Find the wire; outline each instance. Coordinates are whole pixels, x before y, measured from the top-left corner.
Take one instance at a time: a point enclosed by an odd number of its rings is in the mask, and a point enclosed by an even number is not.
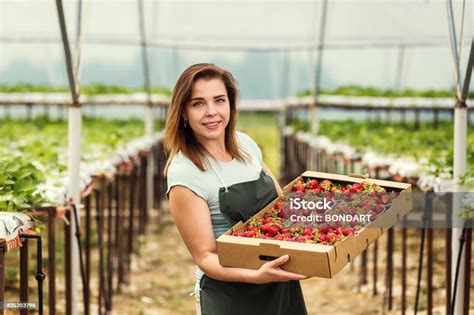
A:
[[[464,27],[465,9],[465,4],[466,4],[465,0],[463,0],[462,8],[461,25],[460,30],[459,47],[459,60],[461,60],[463,45],[463,39]]]

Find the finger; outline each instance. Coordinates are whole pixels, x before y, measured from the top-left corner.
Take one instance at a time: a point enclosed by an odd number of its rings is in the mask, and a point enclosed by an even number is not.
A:
[[[279,271],[278,270],[278,275],[283,277],[284,278],[288,280],[303,280],[308,279],[308,277],[304,275],[299,274],[290,272],[283,270]]]
[[[268,265],[273,267],[274,268],[279,266],[285,263],[289,260],[289,255],[284,255],[276,259],[269,262],[268,261]]]

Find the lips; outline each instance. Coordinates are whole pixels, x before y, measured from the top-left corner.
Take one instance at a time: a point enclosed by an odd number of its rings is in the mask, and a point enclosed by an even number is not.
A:
[[[207,128],[212,129],[217,128],[220,122],[221,121],[214,121],[210,122],[204,123],[202,124]]]

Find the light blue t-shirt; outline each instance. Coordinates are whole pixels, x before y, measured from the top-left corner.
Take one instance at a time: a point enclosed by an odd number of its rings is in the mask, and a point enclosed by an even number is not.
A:
[[[263,165],[262,153],[255,141],[245,134],[241,132],[237,132],[237,137],[239,144],[244,151],[250,155],[252,162],[243,163],[235,159],[228,162],[223,162],[212,159],[209,160],[213,167],[207,167],[206,171],[202,171],[180,152],[174,156],[169,166],[167,174],[167,190],[166,195],[168,198],[170,189],[174,186],[179,185],[183,186],[189,189],[204,200],[208,205],[210,212],[211,221],[214,235],[216,239],[231,227],[224,217],[220,210],[219,203],[219,188],[223,186],[218,176],[222,179],[226,186],[258,179]],[[202,277],[202,271],[198,268],[196,275],[197,285]]]
[[[167,174],[167,184],[168,188],[166,194],[168,196],[170,190],[173,186],[180,185],[189,189],[208,203],[214,235],[216,239],[231,227],[227,222],[220,211],[218,194],[219,188],[223,186],[218,177],[219,175],[227,187],[237,183],[258,180],[262,165],[262,152],[256,143],[247,135],[237,131],[237,139],[242,149],[250,155],[254,163],[249,162],[243,163],[235,159],[228,162],[223,162],[210,158],[209,162],[213,165],[203,172],[180,152],[173,158],[169,166]],[[258,170],[255,164],[259,166]]]

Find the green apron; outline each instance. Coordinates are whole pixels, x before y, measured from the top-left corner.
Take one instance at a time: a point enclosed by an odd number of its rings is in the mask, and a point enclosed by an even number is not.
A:
[[[201,311],[203,315],[286,315],[296,315],[307,314],[304,299],[299,281],[274,282],[265,284],[257,284],[238,282],[228,282],[213,279],[204,274],[200,281],[200,299]],[[274,183],[271,177],[267,175],[259,167],[260,175],[257,180],[226,186],[217,172],[213,169],[223,186],[219,190],[219,200],[220,210],[232,226],[240,221],[244,222],[270,202],[277,197]]]

